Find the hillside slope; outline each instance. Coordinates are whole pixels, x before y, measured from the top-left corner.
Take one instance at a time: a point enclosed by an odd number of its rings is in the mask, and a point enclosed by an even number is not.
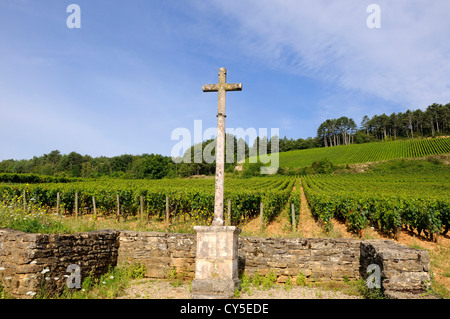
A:
[[[309,166],[316,161],[326,158],[336,165],[343,164],[351,164],[381,161],[395,159],[424,157],[424,156],[450,153],[450,138],[445,138],[423,139],[414,139],[397,141],[381,142],[358,144],[337,146],[333,147],[298,150],[279,153],[279,167],[296,168]],[[263,163],[266,156],[261,156]]]

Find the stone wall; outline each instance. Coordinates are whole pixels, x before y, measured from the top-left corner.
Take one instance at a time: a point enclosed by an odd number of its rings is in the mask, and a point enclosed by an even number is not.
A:
[[[173,233],[147,232],[121,231],[119,239],[120,240],[118,262],[119,264],[128,263],[139,263],[146,266],[146,276],[152,278],[167,278],[174,266],[178,274],[183,274],[188,278],[193,278],[195,271],[196,241],[195,235],[191,234]]]
[[[109,267],[117,264],[119,231],[108,230],[71,234],[32,234],[2,229],[0,233],[0,282],[4,288],[11,296],[19,298],[32,298],[38,291],[42,285],[46,285],[46,290],[60,290],[66,286],[67,278],[70,274],[67,270],[68,266],[72,264],[80,266],[81,278],[89,275],[96,277],[106,272]]]
[[[284,282],[289,275],[294,278],[301,273],[312,281],[342,281],[345,275],[348,279],[355,279],[359,278],[360,266],[359,258],[361,240],[343,239],[317,238],[270,238],[248,237],[240,237],[239,244],[240,268],[250,275],[257,273],[265,275],[271,270],[278,276],[277,281]]]
[[[350,281],[368,277],[366,270],[370,264],[377,264],[381,270],[381,283],[386,295],[392,298],[412,298],[424,293],[429,286],[429,256],[427,251],[409,248],[389,240],[366,240],[322,238],[273,238],[245,237],[239,236],[239,253],[238,266],[240,273],[244,272],[250,275],[257,273],[265,275],[272,270],[277,276],[277,281],[283,283],[290,275],[293,281],[301,272],[308,280],[318,282],[343,280],[346,276]],[[172,234],[152,232],[143,232],[121,231],[118,263],[130,263],[139,262],[145,264],[147,277],[162,278],[167,278],[171,269],[175,268],[178,274],[182,274],[188,278],[193,278],[195,271],[196,236],[192,234]]]
[[[244,272],[250,275],[258,273],[265,276],[271,269],[278,277],[278,282],[284,282],[288,276],[296,276],[301,272],[308,278],[317,281],[342,280],[346,276],[350,279],[359,279],[360,265],[359,258],[361,241],[348,239],[300,238],[275,238],[239,237],[239,253],[238,267],[240,272]],[[193,278],[195,270],[196,238],[194,234],[172,234],[152,232],[142,232],[124,231],[120,233],[119,263],[130,263],[139,262],[146,265],[147,277],[166,278],[173,267],[180,273],[189,278]]]
[[[72,263],[80,266],[82,278],[89,274],[98,276],[107,271],[109,267],[129,263],[139,263],[145,265],[147,278],[167,278],[172,269],[188,278],[195,278],[196,235],[189,234],[102,230],[93,232],[73,234],[29,234],[8,230],[0,230],[0,283],[12,296],[22,298],[31,298],[43,282],[50,283],[56,288],[64,287],[68,273],[66,268]],[[420,295],[429,287],[429,257],[427,251],[412,249],[388,240],[368,240],[317,238],[264,238],[239,236],[238,271],[252,275],[257,273],[264,275],[272,270],[277,276],[277,282],[283,282],[290,276],[294,279],[300,272],[311,281],[339,281],[345,278],[351,279],[367,278],[366,269],[371,264],[377,264],[381,270],[381,283],[387,295],[393,298],[410,298],[407,294]]]
[[[371,264],[375,264],[380,267],[381,283],[385,291],[385,295],[391,298],[413,298],[419,296],[427,290],[431,286],[430,279],[431,279],[429,271],[430,261],[428,252],[424,250],[420,250],[407,247],[388,240],[368,240],[361,242],[361,269],[364,270]],[[367,278],[368,274],[362,273],[363,278]]]

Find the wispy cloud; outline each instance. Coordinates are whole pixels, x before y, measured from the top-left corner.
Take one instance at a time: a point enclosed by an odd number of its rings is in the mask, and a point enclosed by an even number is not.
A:
[[[260,59],[272,67],[308,77],[312,77],[329,84],[338,86],[345,90],[351,90],[413,108],[423,107],[435,102],[444,103],[450,101],[450,40],[448,36],[450,3],[444,0],[430,1],[421,0],[375,1],[381,7],[381,21],[382,25],[380,29],[369,29],[366,24],[366,20],[369,15],[366,11],[367,6],[373,2],[356,0],[346,1],[296,1],[240,0],[238,1],[213,1],[223,14],[240,23],[237,27],[242,49],[255,59]]]

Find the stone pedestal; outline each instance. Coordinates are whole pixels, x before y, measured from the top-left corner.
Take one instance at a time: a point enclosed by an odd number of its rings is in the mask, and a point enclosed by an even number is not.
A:
[[[240,281],[238,277],[238,238],[241,230],[235,226],[193,226],[197,234],[196,262],[195,273],[195,277],[192,282],[191,291],[191,298],[204,299],[204,298],[215,299],[232,298],[236,288],[240,289]]]

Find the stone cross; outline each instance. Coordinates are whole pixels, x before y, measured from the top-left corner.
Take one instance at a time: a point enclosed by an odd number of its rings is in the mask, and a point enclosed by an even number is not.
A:
[[[203,92],[218,92],[217,136],[216,145],[216,164],[215,187],[215,197],[213,226],[224,226],[223,210],[224,184],[225,134],[225,119],[226,91],[242,91],[242,83],[226,83],[226,68],[220,68],[218,73],[219,79],[219,84],[211,84],[203,85]]]

